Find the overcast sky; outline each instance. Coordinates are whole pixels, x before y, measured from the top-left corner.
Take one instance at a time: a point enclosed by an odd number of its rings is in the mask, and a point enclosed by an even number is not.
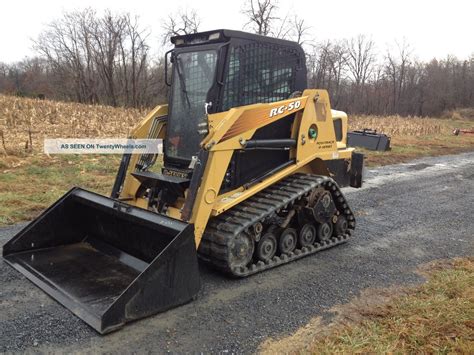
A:
[[[394,1],[372,0],[334,0],[330,1],[312,0],[279,0],[279,12],[283,17],[286,13],[297,14],[304,18],[311,27],[311,35],[317,40],[346,38],[362,33],[371,36],[377,44],[379,52],[385,52],[389,45],[404,38],[411,44],[414,53],[420,60],[428,60],[434,57],[444,57],[449,54],[464,58],[474,53],[474,1],[464,0],[441,1],[435,0],[398,0]],[[202,30],[210,30],[220,28],[241,29],[246,20],[240,12],[245,0],[194,0],[150,1],[136,0],[3,0],[0,9],[0,61],[9,62],[20,60],[27,56],[34,55],[31,39],[36,37],[47,23],[61,16],[62,12],[91,7],[100,11],[107,8],[117,12],[128,12],[139,15],[144,25],[150,28],[152,35],[150,43],[156,51],[160,44],[161,20],[178,9],[195,8],[202,19]]]

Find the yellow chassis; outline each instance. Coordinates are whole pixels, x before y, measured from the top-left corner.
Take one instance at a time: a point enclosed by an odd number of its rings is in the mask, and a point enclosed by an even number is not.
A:
[[[245,200],[265,188],[290,175],[299,172],[330,175],[323,161],[337,159],[351,159],[353,148],[346,148],[347,118],[344,114],[339,117],[342,121],[342,141],[336,142],[333,121],[328,93],[324,90],[311,89],[303,92],[303,96],[268,104],[257,104],[234,108],[229,111],[208,115],[209,132],[201,143],[201,147],[209,153],[203,176],[188,222],[193,223],[196,247],[198,247],[209,219],[220,214]],[[252,138],[256,130],[296,112],[292,128],[291,138],[296,139],[297,144],[290,152],[290,156],[296,162],[248,188],[241,187],[223,194],[218,194],[234,150],[242,149],[246,141]],[[131,175],[140,156],[134,154],[129,165],[126,178],[119,198],[130,204],[147,209],[149,200],[135,196],[141,183]],[[132,138],[146,138],[155,117],[166,116],[168,112],[167,104],[155,107],[132,133]],[[179,199],[175,206],[169,207],[166,212],[168,216],[183,221],[182,211],[186,199]],[[166,121],[163,119],[158,130],[158,138],[165,138]],[[317,138],[311,138],[308,134],[310,127],[317,127]]]

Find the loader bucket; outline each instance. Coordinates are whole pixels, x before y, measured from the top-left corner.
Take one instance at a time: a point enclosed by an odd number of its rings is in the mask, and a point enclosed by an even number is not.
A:
[[[40,288],[100,333],[105,333],[118,329],[127,322],[166,310],[189,301],[196,295],[200,287],[197,258],[192,225],[142,209],[129,206],[106,197],[75,187],[23,229],[3,247],[4,259]]]

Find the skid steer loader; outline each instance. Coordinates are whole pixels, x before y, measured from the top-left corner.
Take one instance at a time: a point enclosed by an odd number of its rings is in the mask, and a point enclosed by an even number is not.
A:
[[[229,30],[218,30],[171,38],[174,48],[165,55],[166,67],[172,64],[165,76],[170,92],[168,105],[157,106],[134,130],[130,138],[151,138],[164,139],[163,155],[145,154],[123,155],[110,198],[77,188],[71,190],[15,236],[3,248],[4,260],[100,333],[106,333],[119,328],[129,321],[160,312],[192,300],[200,288],[198,257],[223,272],[236,277],[243,277],[275,267],[347,241],[355,225],[354,215],[340,190],[341,186],[361,187],[363,156],[346,146],[347,117],[343,112],[331,110],[327,91],[308,89],[304,52],[298,43]]]

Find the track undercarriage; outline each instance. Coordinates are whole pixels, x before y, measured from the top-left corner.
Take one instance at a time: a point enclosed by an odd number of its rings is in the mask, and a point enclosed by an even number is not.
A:
[[[237,277],[245,277],[289,262],[345,242],[351,237],[351,233],[355,226],[354,216],[337,184],[330,177],[306,174],[295,174],[262,191],[243,203],[212,219],[209,223],[198,250],[200,258],[222,271]]]

